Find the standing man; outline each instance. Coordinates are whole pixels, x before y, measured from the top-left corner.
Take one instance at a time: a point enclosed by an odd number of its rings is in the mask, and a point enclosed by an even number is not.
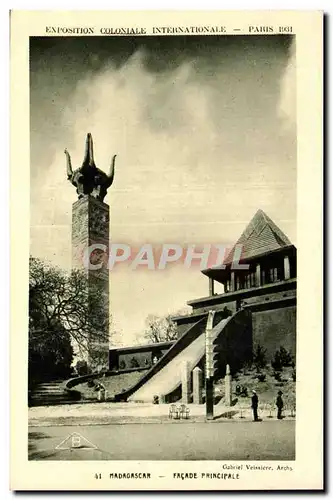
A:
[[[252,393],[252,402],[253,418],[254,421],[258,421],[258,397],[255,390],[253,390]]]
[[[277,419],[282,419],[282,412],[283,406],[282,391],[279,391],[278,394],[276,401],[277,411]]]

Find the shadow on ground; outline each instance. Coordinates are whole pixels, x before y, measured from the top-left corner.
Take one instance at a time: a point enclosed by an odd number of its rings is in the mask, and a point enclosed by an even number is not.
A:
[[[239,411],[231,410],[232,411],[227,411],[217,415],[214,417],[214,421],[215,419],[224,418],[228,418],[230,419],[235,415],[239,413]]]
[[[48,434],[41,432],[29,432],[28,439],[28,460],[40,460],[48,458],[54,457],[56,454],[54,450],[38,450],[36,444],[40,440],[51,438]]]

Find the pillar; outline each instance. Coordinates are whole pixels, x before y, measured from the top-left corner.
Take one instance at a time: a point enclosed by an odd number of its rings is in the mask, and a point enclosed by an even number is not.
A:
[[[284,259],[284,278],[285,280],[290,279],[290,263],[289,256],[285,256]]]
[[[261,286],[262,282],[261,284],[261,267],[259,263],[256,266],[256,285],[257,287]]]
[[[226,373],[224,383],[225,381],[225,405],[227,406],[231,406],[232,402],[232,380],[230,371],[230,367],[227,363],[226,368]]]
[[[182,403],[186,404],[190,403],[191,379],[191,373],[188,361],[184,361],[181,367],[182,397]]]
[[[209,295],[212,296],[214,295],[214,282],[213,278],[209,277]]]
[[[92,304],[89,308],[89,316],[95,320],[93,326],[88,326],[87,337],[87,362],[93,371],[101,371],[109,368],[109,275],[107,264],[107,251],[109,244],[109,206],[93,196],[85,195],[74,203],[72,209],[72,269],[81,269],[86,273],[88,290],[87,301],[92,297]],[[90,268],[88,260],[84,259],[92,245],[98,244],[106,250],[98,249],[99,256],[95,253],[91,259],[91,263],[103,263],[98,270]],[[96,297],[98,297],[98,317],[96,313]],[[101,259],[96,262],[96,258]]]
[[[196,404],[202,404],[202,397],[203,381],[203,377],[202,370],[198,367],[196,367],[193,371],[193,403]]]
[[[214,383],[213,352],[212,329],[213,329],[214,319],[215,312],[211,309],[208,314],[205,334],[206,354],[206,376],[205,381],[206,403],[206,416],[207,420],[212,420],[214,417]]]
[[[233,292],[235,291],[235,274],[233,270],[231,273],[230,291]]]

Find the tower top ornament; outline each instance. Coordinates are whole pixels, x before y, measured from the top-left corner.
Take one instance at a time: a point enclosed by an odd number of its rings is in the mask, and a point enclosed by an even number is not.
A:
[[[109,174],[107,174],[95,166],[93,152],[93,144],[92,135],[88,132],[86,140],[85,156],[81,167],[73,171],[71,163],[71,158],[69,152],[65,149],[65,153],[67,161],[67,179],[76,187],[76,191],[79,199],[86,195],[90,195],[98,199],[103,202],[104,199],[107,193],[107,189],[112,185],[114,177],[115,163],[116,155],[113,156],[111,163]]]

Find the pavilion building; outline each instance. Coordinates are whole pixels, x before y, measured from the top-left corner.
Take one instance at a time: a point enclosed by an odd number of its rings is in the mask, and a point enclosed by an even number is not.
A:
[[[189,301],[188,305],[192,307],[193,313],[186,317],[174,317],[178,327],[179,336],[188,329],[189,323],[200,318],[210,310],[222,311],[225,307],[233,314],[240,309],[247,309],[252,319],[252,345],[261,345],[266,349],[268,355],[272,355],[282,345],[295,356],[296,348],[296,248],[282,231],[262,210],[258,210],[221,266],[209,268],[202,271],[209,279],[209,294],[205,297]],[[222,283],[225,293],[215,294],[215,282]]]

